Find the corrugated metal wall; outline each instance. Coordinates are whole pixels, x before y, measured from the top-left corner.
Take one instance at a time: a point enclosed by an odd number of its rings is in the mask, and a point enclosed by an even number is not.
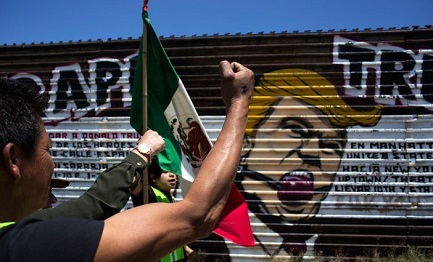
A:
[[[185,85],[212,140],[216,139],[224,118],[224,107],[220,98],[218,62],[224,59],[241,62],[256,73],[256,89],[252,100],[245,144],[236,183],[247,201],[256,244],[254,248],[246,248],[223,242],[217,235],[192,244],[209,261],[255,261],[286,260],[291,257],[333,256],[337,254],[352,257],[377,249],[399,249],[410,245],[431,249],[433,238],[433,141],[432,89],[433,85],[433,29],[429,26],[398,29],[353,31],[220,35],[160,39]],[[78,197],[89,187],[101,170],[121,160],[136,143],[138,136],[129,125],[130,90],[135,68],[139,39],[0,46],[0,76],[19,78],[36,84],[52,98],[45,120],[53,145],[52,155],[56,164],[55,175],[69,178],[72,182],[68,189],[56,191],[59,200],[64,201]]]

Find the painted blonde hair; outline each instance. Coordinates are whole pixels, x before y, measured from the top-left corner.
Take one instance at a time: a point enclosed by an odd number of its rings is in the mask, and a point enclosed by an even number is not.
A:
[[[337,92],[336,87],[324,77],[312,71],[300,69],[282,69],[263,74],[259,81],[259,85],[254,88],[251,100],[248,115],[248,122],[246,132],[247,136],[252,136],[254,129],[258,127],[263,119],[269,114],[270,108],[281,99],[287,96],[301,100],[305,103],[313,106],[325,114],[333,125],[340,127],[347,127],[356,125],[367,126],[375,126],[380,119],[382,109],[380,105],[362,107],[358,106],[355,108],[346,103]]]

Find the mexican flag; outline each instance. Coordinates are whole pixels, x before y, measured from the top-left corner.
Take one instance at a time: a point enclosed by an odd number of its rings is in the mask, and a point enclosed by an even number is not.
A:
[[[147,6],[145,6],[142,17],[147,29],[147,95],[148,116],[147,120],[149,128],[156,131],[165,139],[166,147],[164,151],[157,155],[162,169],[176,174],[188,181],[192,181],[212,146],[211,142],[191,101],[182,82],[167,56],[157,36],[150,23],[147,11]],[[214,231],[217,234],[237,244],[244,246],[251,246],[255,244],[250,224],[246,202],[235,186],[233,184],[228,202]],[[143,133],[142,86],[143,88],[142,67],[143,38],[142,39],[134,78],[130,122],[132,127],[141,134]]]

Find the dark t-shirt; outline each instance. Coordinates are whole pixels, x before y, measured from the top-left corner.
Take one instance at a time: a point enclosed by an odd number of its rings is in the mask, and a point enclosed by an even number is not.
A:
[[[64,218],[55,219],[46,221],[32,218],[22,220],[18,223],[0,229],[0,262],[7,262],[11,261],[16,262],[23,261],[42,262],[60,262],[92,261],[102,233],[104,222],[95,220],[84,219]]]

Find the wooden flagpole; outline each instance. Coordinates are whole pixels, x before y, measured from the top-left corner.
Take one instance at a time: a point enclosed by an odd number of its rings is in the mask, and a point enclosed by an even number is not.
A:
[[[148,95],[147,90],[148,89],[147,82],[147,55],[148,51],[147,49],[148,45],[147,32],[147,27],[145,22],[143,20],[142,50],[142,54],[141,52],[142,60],[142,107],[143,111],[142,118],[142,135],[146,132],[148,128],[148,112],[147,99]],[[148,167],[143,172],[143,198],[144,204],[149,203],[149,199],[148,190],[149,186],[148,175]],[[144,0],[143,8],[147,8],[147,4],[148,0]]]

